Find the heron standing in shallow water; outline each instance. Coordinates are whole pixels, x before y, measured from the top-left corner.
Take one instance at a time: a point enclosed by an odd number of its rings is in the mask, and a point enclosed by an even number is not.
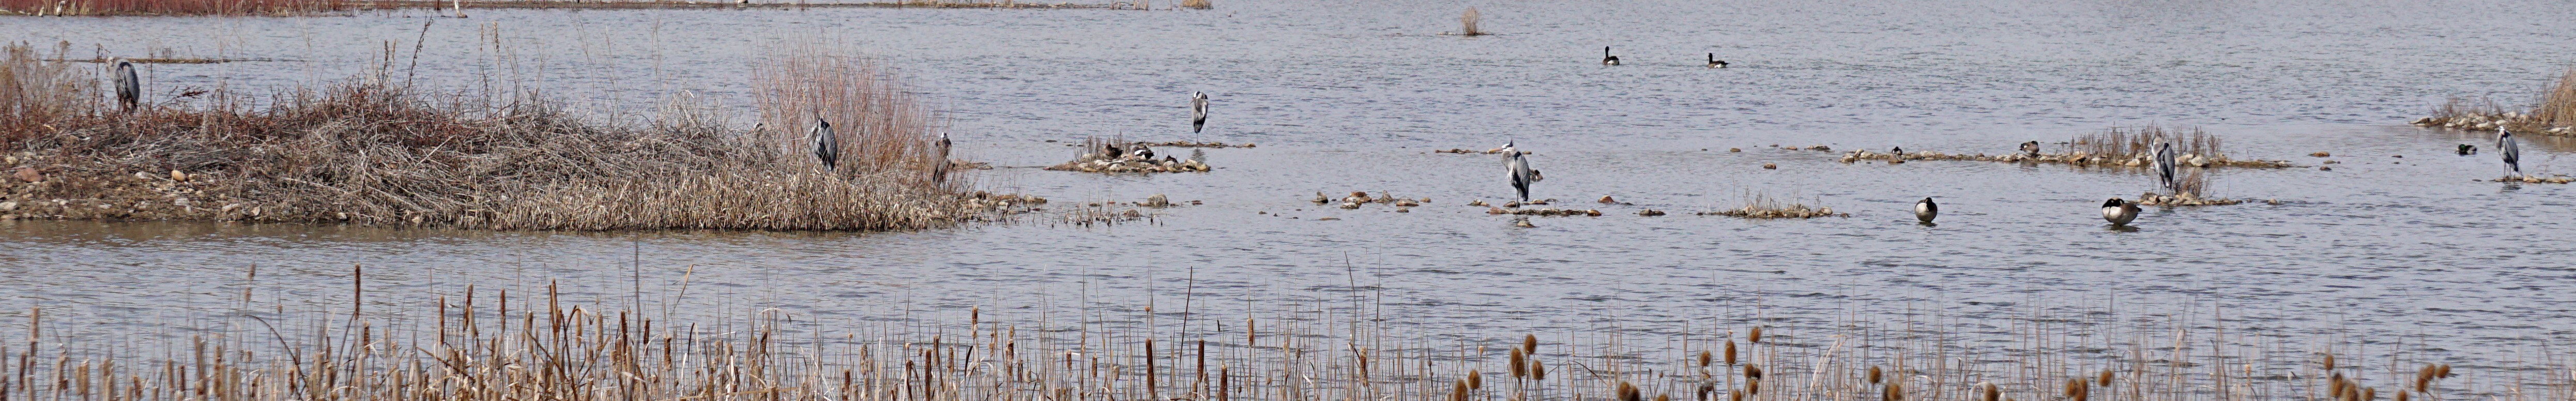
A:
[[[1209,97],[1202,92],[1194,92],[1192,96],[1191,107],[1192,109],[1193,133],[1196,134],[1202,131],[1207,119],[1209,107],[1208,103]]]
[[[2176,160],[2171,148],[2171,142],[2158,141],[2152,156],[2154,167],[2159,176],[2161,185],[2166,188],[2169,194],[2178,196],[2181,194],[2176,174]]]
[[[2518,144],[2510,132],[2499,126],[2496,149],[2505,165],[2510,171],[2513,177],[2520,177],[2522,173],[2519,168]]]
[[[2103,206],[2101,211],[2103,218],[2115,226],[2125,226],[2136,218],[2140,210],[2136,205],[2115,197],[2108,200]]]
[[[138,106],[142,90],[139,78],[132,64],[128,61],[120,58],[115,65],[113,73],[113,83],[118,101],[124,112],[133,112]]]
[[[1938,207],[1932,198],[1927,197],[1917,203],[1914,210],[1919,221],[1924,224],[1931,224],[1937,216],[1938,212]]]
[[[814,137],[813,141],[815,154],[828,171],[836,170],[839,150],[836,135],[828,122],[817,116],[817,126],[809,133]]]
[[[1515,189],[1521,201],[1525,203],[1529,201],[1529,185],[1539,180],[1535,171],[1530,167],[1523,154],[1509,141],[1502,149],[1505,165],[1508,171],[1511,184]]]
[[[932,178],[934,185],[943,185],[950,166],[950,153],[952,144],[947,132],[941,132],[936,143],[936,160],[933,161]]]

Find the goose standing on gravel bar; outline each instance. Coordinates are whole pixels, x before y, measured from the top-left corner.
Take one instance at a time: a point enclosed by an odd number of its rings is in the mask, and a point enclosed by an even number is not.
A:
[[[2511,172],[2513,178],[2522,176],[2518,163],[2519,158],[2517,141],[2510,132],[2500,126],[2496,148],[2502,160]]]
[[[1714,59],[1714,53],[1708,53],[1708,58],[1706,66],[1708,68],[1725,68],[1729,65],[1726,61]]]
[[[1137,144],[1130,148],[1129,154],[1143,160],[1151,160],[1155,154],[1150,148],[1142,144]]]
[[[1937,216],[1938,212],[1938,207],[1932,198],[1927,197],[1915,204],[1914,211],[1916,216],[1921,223],[1926,224],[1931,224]]]
[[[2175,156],[2172,151],[2170,142],[2158,141],[2152,157],[2155,169],[2159,176],[2160,184],[2168,191],[2168,195],[2180,195],[2176,174],[2176,163]]]
[[[1202,131],[1207,119],[1209,105],[1208,104],[1208,96],[1202,92],[1193,92],[1191,104],[1193,124],[1193,133],[1196,134]]]
[[[1505,166],[1508,170],[1510,182],[1515,189],[1521,201],[1525,203],[1529,201],[1528,188],[1531,183],[1538,181],[1536,173],[1529,165],[1524,156],[1513,143],[1508,142],[1502,149]]]
[[[839,150],[836,135],[828,122],[817,116],[817,126],[809,133],[814,136],[814,153],[825,167],[827,171],[836,170]]]
[[[2135,205],[2115,197],[2108,200],[2103,206],[2101,211],[2103,218],[2115,226],[2125,226],[2136,219],[2140,209]]]
[[[1621,64],[1618,57],[1610,55],[1610,47],[1606,46],[1604,48],[1604,56],[1601,63],[1606,66],[1617,66]]]
[[[2040,155],[2040,146],[2037,140],[2023,143],[2018,148],[2030,157],[2036,157]]]
[[[121,58],[116,62],[113,73],[113,82],[117,99],[124,112],[132,112],[137,108],[141,94],[141,88],[139,78],[132,64],[128,61]]]

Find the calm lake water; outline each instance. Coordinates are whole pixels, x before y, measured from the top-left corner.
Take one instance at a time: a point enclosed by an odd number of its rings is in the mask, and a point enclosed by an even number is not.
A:
[[[2493,154],[2452,156],[2456,143],[2491,144],[2489,135],[2405,126],[2454,95],[2521,104],[2576,61],[2576,2],[2041,1],[1932,3],[1712,1],[1550,2],[1346,2],[1221,0],[1209,11],[858,9],[711,11],[474,10],[463,20],[414,11],[306,18],[0,18],[0,40],[70,44],[76,57],[166,55],[276,60],[146,67],[153,93],[220,87],[257,94],[367,75],[395,47],[390,76],[449,91],[534,87],[604,120],[637,122],[682,90],[750,125],[746,72],[764,46],[795,39],[836,40],[897,65],[950,120],[963,157],[999,165],[974,177],[986,188],[1050,197],[1058,208],[1159,195],[1202,204],[1151,211],[1152,220],[1083,227],[1044,213],[1004,223],[910,233],[489,233],[326,226],[24,221],[0,224],[0,326],[20,327],[29,308],[42,308],[61,334],[148,337],[184,332],[237,309],[245,287],[259,305],[315,311],[348,304],[351,266],[364,265],[370,303],[414,315],[469,285],[532,291],[556,281],[573,300],[622,305],[640,288],[648,306],[693,316],[735,316],[770,306],[831,322],[956,316],[972,305],[1019,315],[1093,308],[1134,318],[1146,304],[1229,317],[1301,303],[1342,311],[1356,286],[1395,323],[1429,337],[1481,338],[1623,326],[1644,335],[1677,335],[1681,322],[1760,315],[1785,328],[1827,329],[1851,314],[1914,312],[1997,325],[1971,336],[2009,340],[2004,321],[2056,310],[2113,309],[2128,317],[2225,315],[2227,327],[2357,343],[2431,342],[2434,356],[2466,366],[2501,365],[2576,332],[2576,188],[2484,182],[2503,173]],[[2197,127],[2222,137],[2236,158],[2289,160],[2300,168],[2219,171],[2212,194],[2272,202],[2145,211],[2131,230],[2110,230],[2096,213],[2103,199],[2151,190],[2152,178],[2132,172],[1978,162],[1836,163],[1834,152],[1781,150],[1772,145],[2004,154],[2023,141],[2060,142],[2110,126]],[[1118,177],[1036,170],[1073,154],[1061,141],[1120,135],[1130,139],[1254,142],[1259,148],[1207,150],[1213,173]],[[1532,193],[1605,216],[1537,218],[1525,229],[1466,202],[1512,196],[1495,156],[1430,153],[1437,148],[1487,149],[1515,140],[1547,176]],[[1851,217],[1765,222],[1690,214],[1739,206],[1755,194],[1830,207]],[[1315,194],[1355,191],[1433,199],[1403,214],[1381,204],[1348,211],[1305,202]],[[2576,173],[2576,141],[2527,139],[2526,171]],[[1208,134],[1189,136],[1187,96],[1197,90],[1215,98]],[[1443,36],[1469,6],[1481,8],[1490,37]],[[1943,203],[1939,226],[1914,225],[1909,205],[1926,196]],[[1726,70],[1701,68],[1708,52],[1732,63]],[[1628,65],[1598,65],[1603,45]]]

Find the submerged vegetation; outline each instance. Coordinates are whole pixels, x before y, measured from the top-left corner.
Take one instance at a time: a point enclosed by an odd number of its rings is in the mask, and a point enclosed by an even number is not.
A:
[[[2541,90],[2536,105],[2527,110],[2510,108],[2489,100],[2473,101],[2455,97],[2434,109],[2433,116],[2413,120],[2412,125],[2480,131],[2509,130],[2519,135],[2543,135],[2576,136],[2576,67],[2571,67]]]
[[[932,228],[983,218],[995,210],[1025,207],[1027,202],[963,193],[963,184],[931,176],[930,127],[890,74],[854,74],[871,97],[863,108],[813,86],[840,74],[865,65],[845,64],[793,71],[768,71],[754,83],[772,91],[760,102],[766,116],[816,110],[849,123],[844,169],[826,172],[806,153],[789,151],[784,130],[729,131],[706,109],[675,104],[649,127],[623,127],[586,123],[540,100],[497,105],[459,99],[442,103],[403,87],[366,79],[284,96],[262,109],[219,100],[206,107],[149,106],[132,113],[111,112],[69,63],[43,61],[23,45],[11,47],[0,69],[9,84],[0,88],[0,127],[11,128],[0,140],[12,177],[0,181],[0,218],[318,222],[511,230],[719,229],[810,230],[894,230]],[[816,94],[792,97],[775,92],[798,88]]]

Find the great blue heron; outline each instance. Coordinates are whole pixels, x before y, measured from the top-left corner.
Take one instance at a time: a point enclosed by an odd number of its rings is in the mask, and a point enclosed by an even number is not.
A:
[[[2108,200],[2103,206],[2101,211],[2103,218],[2115,226],[2125,226],[2136,219],[2140,209],[2135,205],[2115,197]]]
[[[1603,65],[1610,66],[1616,66],[1621,64],[1618,57],[1610,55],[1610,47],[1606,46],[1604,48],[1604,56],[1601,62]]]
[[[1522,202],[1529,202],[1529,184],[1538,181],[1537,172],[1532,169],[1524,156],[1513,143],[1508,142],[1502,149],[1505,166],[1508,170],[1510,181]]]
[[[2509,131],[2499,127],[2496,149],[2505,165],[2509,168],[2514,177],[2522,176],[2518,163],[2519,159],[2518,144]]]
[[[1193,134],[1200,133],[1206,123],[1209,109],[1208,96],[1201,92],[1194,92],[1191,101],[1193,128]]]
[[[124,112],[133,112],[138,106],[142,90],[139,78],[132,64],[125,60],[119,59],[114,67],[113,78],[117,99]]]
[[[2023,143],[2018,148],[2030,157],[2036,157],[2040,155],[2040,146],[2038,141],[2030,141]]]
[[[1708,53],[1707,68],[1725,68],[1729,65],[1726,61],[1714,59],[1714,53]]]
[[[1915,214],[1920,222],[1927,224],[1932,223],[1937,216],[1938,212],[1938,207],[1932,198],[1928,197],[1918,201],[1914,208]]]
[[[934,184],[943,184],[951,164],[950,157],[952,142],[946,132],[941,132],[936,143],[936,160],[933,161],[932,180]]]
[[[2180,195],[2181,193],[2177,180],[2176,167],[2177,162],[2173,153],[2170,142],[2158,141],[2152,157],[2153,163],[2160,180],[2160,184],[2172,195]]]
[[[835,134],[828,122],[817,116],[817,126],[809,133],[814,137],[813,141],[815,154],[827,170],[837,170],[837,160],[840,148]]]

